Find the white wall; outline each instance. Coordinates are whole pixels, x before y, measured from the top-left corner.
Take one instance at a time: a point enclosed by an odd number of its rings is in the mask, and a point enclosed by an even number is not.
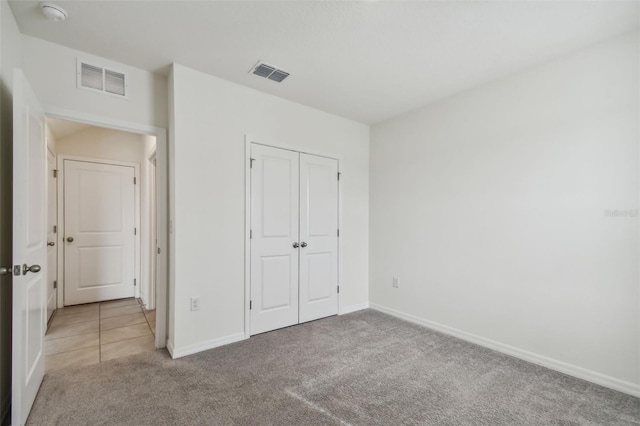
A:
[[[174,355],[196,351],[241,337],[244,331],[244,306],[245,134],[266,142],[272,141],[312,152],[319,152],[340,158],[342,203],[341,252],[342,269],[340,311],[366,306],[368,299],[368,194],[369,130],[368,126],[332,115],[222,80],[175,64],[172,77],[173,115],[173,170],[175,189],[172,202],[174,227],[175,263],[174,296],[172,310],[174,332],[168,346],[173,345]],[[192,313],[189,308],[189,297],[201,297],[201,310]]]
[[[638,209],[639,107],[638,33],[599,44],[568,56],[482,86],[372,127],[371,147],[370,234],[371,303],[392,309],[419,322],[431,321],[482,342],[506,349],[509,344],[516,353],[621,388],[640,390],[639,268],[639,217],[606,217],[605,209]],[[400,277],[400,289],[391,288],[393,277]]]
[[[0,266],[10,266],[12,262],[12,203],[5,200],[12,200],[12,178],[13,100],[13,68],[21,66],[21,38],[17,25],[10,8],[6,0],[0,0],[0,201],[0,234]],[[12,292],[11,275],[0,276],[0,424],[8,413],[11,394],[11,320]]]
[[[45,125],[45,134],[46,134],[45,138],[47,146],[50,151],[55,154],[57,153],[57,141],[55,136],[48,125]]]
[[[26,75],[40,100],[48,111],[52,107],[106,117],[133,123],[151,125],[166,128],[168,111],[167,102],[167,84],[166,77],[114,62],[26,35],[22,35],[23,59],[23,67]],[[78,57],[99,65],[110,66],[125,72],[129,80],[128,87],[129,93],[126,99],[76,88],[76,61]]]
[[[105,128],[91,126],[63,138],[57,139],[56,144],[58,154],[65,155],[72,155],[106,160],[140,162],[145,157],[146,141],[146,135],[131,133]]]
[[[56,140],[57,155],[68,155],[106,160],[133,162],[140,165],[139,187],[140,191],[140,240],[139,252],[141,297],[145,306],[150,303],[149,296],[151,292],[150,273],[150,255],[151,239],[156,237],[150,228],[151,207],[149,205],[150,196],[148,182],[148,156],[155,148],[155,137],[92,126],[68,136]]]

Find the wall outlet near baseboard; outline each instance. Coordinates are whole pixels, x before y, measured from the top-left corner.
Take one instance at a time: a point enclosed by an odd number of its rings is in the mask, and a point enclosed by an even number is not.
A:
[[[392,284],[393,287],[395,288],[399,288],[399,278],[397,277],[393,277]]]
[[[190,299],[190,309],[191,311],[195,311],[200,310],[200,297],[193,297],[191,298]]]

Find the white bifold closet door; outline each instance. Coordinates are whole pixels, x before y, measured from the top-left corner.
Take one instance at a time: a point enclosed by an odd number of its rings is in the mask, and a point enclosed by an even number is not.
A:
[[[251,234],[251,335],[299,323],[298,322],[298,249],[292,246],[298,237],[298,205],[299,187],[298,182],[299,154],[294,152],[257,145],[252,145],[251,196]]]
[[[337,286],[338,280],[338,169],[337,160],[300,153],[300,216],[299,287],[299,319],[300,323],[337,314],[338,310]]]
[[[251,144],[251,197],[251,334],[256,334],[336,314],[338,310],[337,286],[338,282],[338,165],[337,160],[270,147]]]

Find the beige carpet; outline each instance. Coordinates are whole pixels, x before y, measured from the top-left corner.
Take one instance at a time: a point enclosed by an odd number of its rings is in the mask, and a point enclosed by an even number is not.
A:
[[[625,425],[640,424],[640,399],[592,384],[452,338],[371,310],[367,310],[339,317],[334,317],[253,337],[248,340],[173,361],[164,350],[120,359],[88,367],[57,371],[46,376],[29,419],[29,425],[413,425]]]

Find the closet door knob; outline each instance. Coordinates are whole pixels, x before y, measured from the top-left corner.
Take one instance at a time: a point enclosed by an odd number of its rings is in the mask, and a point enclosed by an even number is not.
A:
[[[293,248],[298,248],[299,246],[298,242],[294,242],[293,244]]]
[[[307,247],[307,243],[306,242],[302,242],[300,246],[303,248]]]

